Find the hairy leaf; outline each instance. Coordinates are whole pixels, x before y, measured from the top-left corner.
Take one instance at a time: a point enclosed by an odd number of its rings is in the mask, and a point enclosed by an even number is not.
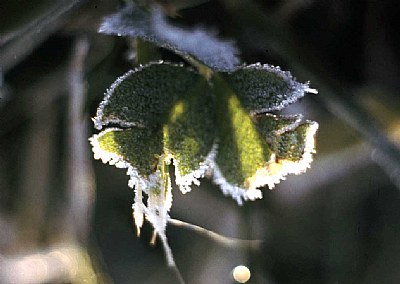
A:
[[[267,113],[265,114],[259,114],[254,116],[254,120],[256,123],[258,129],[263,136],[268,138],[267,139],[271,137],[275,137],[276,135],[281,134],[287,131],[292,130],[297,127],[300,123],[302,119],[302,115],[279,116],[277,115]]]
[[[168,252],[168,246],[165,234],[165,228],[169,217],[168,212],[172,204],[171,182],[168,167],[173,158],[176,171],[176,182],[183,192],[189,191],[191,183],[198,183],[198,178],[202,177],[208,168],[208,163],[215,135],[215,118],[213,114],[214,104],[209,83],[197,73],[181,66],[160,62],[151,64],[129,72],[117,80],[106,94],[105,98],[98,109],[95,124],[98,129],[107,128],[90,139],[95,158],[121,168],[128,168],[128,174],[130,178],[129,185],[135,188],[135,197],[133,207],[133,215],[139,235],[144,215],[152,224],[155,231],[161,239]],[[146,206],[142,200],[142,192],[146,193],[148,197]],[[172,254],[167,253],[169,264],[173,263]]]
[[[310,89],[308,83],[303,84],[296,81],[289,72],[283,71],[279,68],[267,64],[263,65],[259,63],[240,67],[233,72],[225,74],[224,78],[240,99],[245,108],[252,113],[270,112],[280,110],[304,96],[306,92],[316,92],[316,90]]]
[[[149,12],[144,10],[136,5],[131,3],[118,12],[105,18],[100,27],[99,32],[115,35],[137,37],[153,42],[158,45],[169,49],[185,57],[193,57],[202,63],[218,71],[231,71],[240,63],[236,55],[239,52],[232,41],[218,39],[214,32],[207,31],[202,28],[187,29],[173,25],[168,22],[166,17],[159,8],[154,8]]]
[[[312,159],[311,155],[314,150],[314,136],[318,126],[315,122],[308,122],[300,124],[301,116],[288,116],[280,117],[271,114],[252,116],[247,112],[239,96],[224,80],[221,76],[216,76],[214,80],[214,87],[217,95],[218,149],[215,161],[214,178],[215,182],[220,185],[224,192],[233,196],[239,203],[244,199],[250,199],[261,198],[261,192],[256,188],[267,185],[271,188],[289,173],[297,174],[303,172],[309,165]]]
[[[271,160],[266,166],[265,173],[269,176],[267,177],[260,175],[260,181],[264,180],[268,181],[268,187],[272,188],[289,174],[299,174],[305,172],[306,169],[309,168],[312,161],[312,155],[315,151],[315,135],[319,125],[315,122],[309,121],[300,124],[297,122],[288,127],[276,131],[270,132],[264,127],[270,122],[272,121],[270,116],[265,116],[263,117],[257,117],[256,124],[259,130],[265,137],[273,153]]]
[[[198,74],[191,70],[181,66],[160,62],[150,64],[128,72],[124,75],[116,80],[106,94],[97,111],[97,115],[95,119],[95,128],[100,129],[109,124],[116,124],[123,127],[141,126],[142,127],[159,127],[167,121],[169,112],[176,101],[181,97],[196,84],[197,80],[203,80]]]
[[[97,112],[95,123],[98,129],[109,126],[116,126],[121,128],[109,128],[92,138],[95,154],[105,162],[110,162],[117,165],[125,162],[136,171],[142,178],[147,178],[158,170],[158,163],[168,162],[173,159],[176,171],[176,182],[183,192],[189,191],[192,183],[198,183],[198,178],[202,177],[207,169],[215,136],[215,125],[214,102],[210,87],[207,81],[197,73],[184,67],[161,62],[148,65],[127,73],[116,81],[106,95]]]
[[[164,145],[166,151],[172,154],[176,168],[176,182],[184,192],[188,191],[189,187],[193,180],[203,176],[205,170],[207,157],[211,151],[215,136],[215,126],[214,103],[210,88],[208,84],[205,80],[199,80],[192,90],[191,95],[181,99],[172,108],[168,123],[164,125]]]
[[[138,128],[125,129],[109,128],[99,134],[92,137],[91,141],[95,155],[95,158],[101,159],[105,163],[115,164],[118,168],[120,162],[122,163],[120,167],[128,167],[123,165],[123,163],[127,163],[136,169],[141,176],[147,177],[155,171],[158,163],[159,157],[163,152],[162,135],[161,129],[155,130],[147,128],[142,129]]]
[[[256,175],[257,170],[263,167],[270,159],[272,152],[265,140],[263,140],[251,117],[242,105],[237,95],[222,78],[217,76],[214,81],[214,85],[217,96],[218,147],[215,163],[214,178],[216,183],[220,185],[222,189],[225,193],[230,194],[240,202],[243,196],[247,196],[243,191],[256,188],[250,183],[252,177]],[[254,198],[248,197],[251,199],[258,198],[255,195]]]

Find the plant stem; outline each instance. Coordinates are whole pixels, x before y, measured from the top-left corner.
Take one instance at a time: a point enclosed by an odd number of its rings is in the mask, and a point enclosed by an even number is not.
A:
[[[152,61],[159,60],[160,56],[155,45],[154,44],[136,37],[133,41],[133,46],[136,52],[135,61],[135,63],[139,65],[142,64],[146,64]]]
[[[206,229],[199,226],[171,218],[168,221],[170,224],[179,227],[183,227],[189,229],[207,237],[211,239],[219,244],[227,247],[231,247],[235,248],[242,247],[247,248],[253,250],[257,250],[260,248],[262,241],[260,240],[246,240],[227,237]]]

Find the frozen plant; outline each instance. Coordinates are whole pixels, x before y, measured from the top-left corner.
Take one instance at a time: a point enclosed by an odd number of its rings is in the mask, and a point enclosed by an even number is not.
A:
[[[161,61],[149,63],[128,72],[116,80],[106,93],[94,120],[95,127],[102,132],[90,138],[95,158],[120,168],[127,168],[127,173],[130,177],[129,186],[134,188],[135,195],[133,207],[138,234],[145,218],[153,225],[155,233],[159,236],[164,246],[169,264],[174,266],[172,254],[168,245],[165,232],[169,217],[168,212],[172,205],[172,191],[169,167],[173,166],[175,170],[176,184],[183,193],[189,192],[192,184],[198,185],[206,173],[220,187],[224,194],[232,196],[240,205],[244,201],[262,198],[260,187],[267,186],[271,189],[289,174],[300,174],[309,167],[315,147],[315,136],[318,126],[316,122],[302,120],[302,116],[280,116],[272,113],[280,110],[302,98],[307,93],[317,93],[306,83],[297,82],[289,72],[283,71],[278,67],[265,64],[238,65],[237,49],[231,41],[223,41],[201,28],[187,30],[170,24],[160,9],[154,8],[147,11],[133,4],[130,4],[119,12],[106,18],[101,26],[100,31],[108,34],[137,37],[173,51],[192,64],[193,68]],[[147,195],[147,202],[142,201]]]

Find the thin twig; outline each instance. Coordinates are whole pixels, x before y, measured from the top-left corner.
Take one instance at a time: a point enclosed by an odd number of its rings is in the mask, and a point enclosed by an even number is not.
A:
[[[175,219],[169,219],[168,222],[172,225],[189,229],[209,238],[221,245],[228,247],[239,248],[248,248],[254,250],[259,250],[263,242],[260,240],[246,240],[234,238],[227,237],[193,224],[185,222]]]
[[[89,50],[89,43],[87,37],[79,37],[76,41],[73,55],[72,56],[69,77],[69,87],[70,91],[68,121],[69,125],[68,146],[68,178],[67,182],[68,200],[66,219],[66,232],[72,237],[77,237],[81,241],[86,241],[88,234],[90,225],[91,214],[94,196],[94,176],[90,161],[88,144],[87,140],[88,134],[88,120],[84,114],[85,99],[86,98],[84,72],[85,60]]]
[[[50,195],[51,176],[53,173],[52,161],[54,153],[54,146],[53,139],[56,128],[56,122],[54,118],[56,114],[54,106],[47,106],[31,120],[28,135],[24,138],[30,142],[26,144],[26,148],[22,150],[24,161],[20,170],[19,187],[19,195],[17,201],[17,225],[19,232],[18,237],[14,240],[19,241],[20,247],[28,247],[35,246],[39,243],[42,236],[44,226],[46,223],[46,211]],[[52,95],[43,91],[48,96]]]
[[[54,1],[54,3],[49,3],[45,12],[25,26],[18,30],[10,34],[0,35],[0,61],[2,68],[5,73],[14,66],[24,59],[37,46],[62,25],[67,14],[71,12],[71,10],[82,3],[84,1],[76,0],[65,0],[60,3],[60,1]]]
[[[165,234],[158,234],[159,238],[160,237],[162,245],[163,245],[166,256],[167,261],[168,265],[174,272],[175,273],[180,284],[185,284],[185,282],[180,271],[175,262],[172,251],[169,245],[166,237]]]

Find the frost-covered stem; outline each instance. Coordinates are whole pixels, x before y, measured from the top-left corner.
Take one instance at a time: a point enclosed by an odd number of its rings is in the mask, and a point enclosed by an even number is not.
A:
[[[170,218],[168,222],[172,225],[189,229],[207,237],[211,239],[221,245],[226,247],[241,248],[247,248],[253,250],[258,250],[262,244],[262,240],[246,240],[227,237],[193,224]]]
[[[172,267],[176,266],[172,251],[169,245],[166,237],[164,234],[160,234],[159,237],[163,246],[165,253],[168,266]]]
[[[185,282],[182,276],[180,271],[176,265],[173,255],[172,251],[169,245],[166,237],[165,234],[159,234],[160,239],[163,246],[167,261],[169,267],[171,267],[174,271],[178,279],[180,284],[185,284]]]
[[[137,231],[137,236],[139,237],[141,233],[141,228],[143,224],[144,220],[144,208],[143,202],[142,189],[139,181],[137,181],[135,187],[135,192],[134,203],[132,207],[133,211],[133,216]]]
[[[313,49],[306,46],[304,42],[299,43],[294,34],[290,32],[288,28],[283,25],[281,21],[272,15],[263,13],[261,8],[253,1],[221,0],[227,9],[242,26],[252,30],[254,38],[263,39],[267,37],[268,41],[262,42],[263,49],[267,46],[274,52],[284,59],[286,63],[294,73],[310,80],[320,93],[316,98],[320,100],[331,113],[352,127],[365,137],[378,151],[380,156],[379,165],[385,164],[383,168],[388,175],[392,175],[400,166],[400,152],[398,147],[394,143],[390,141],[385,133],[371,117],[368,112],[352,99],[355,95],[349,90],[341,87],[339,83],[333,80],[318,58],[312,53]],[[258,40],[256,45],[261,45]],[[307,61],[302,60],[306,57]]]

